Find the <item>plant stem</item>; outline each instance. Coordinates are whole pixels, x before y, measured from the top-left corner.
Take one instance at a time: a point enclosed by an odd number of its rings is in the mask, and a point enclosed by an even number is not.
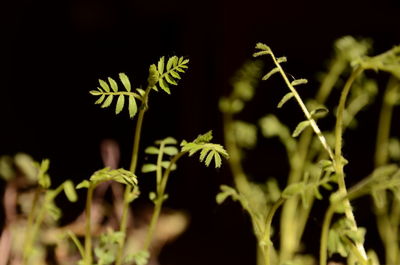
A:
[[[398,264],[398,257],[399,249],[398,244],[394,244],[393,242],[398,242],[398,218],[400,217],[398,200],[394,197],[392,204],[391,212],[386,204],[383,208],[375,206],[376,217],[378,231],[385,247],[385,259],[387,264]],[[375,156],[375,166],[377,167],[382,166],[388,163],[388,150],[390,133],[393,110],[393,105],[391,97],[393,96],[393,91],[398,88],[394,77],[392,77],[389,81],[384,94],[383,99],[382,106],[379,118]],[[384,190],[384,196],[387,196]]]
[[[339,192],[343,194],[347,194],[346,184],[345,184],[343,167],[344,167],[342,156],[342,145],[343,123],[343,118],[345,107],[346,100],[352,85],[358,76],[362,73],[364,69],[358,66],[352,73],[346,83],[341,94],[337,111],[337,117],[335,129],[335,157],[334,162],[335,169],[338,179]],[[346,217],[350,220],[353,226],[352,229],[357,230],[357,226],[353,212],[352,212],[350,203],[348,199],[345,199],[344,203],[345,205],[345,213]],[[357,248],[364,258],[367,259],[366,252],[363,245],[357,242]]]
[[[265,226],[264,236],[263,240],[265,244],[264,249],[264,253],[265,265],[270,265],[270,259],[271,261],[270,252],[270,248],[272,247],[272,243],[270,239],[271,235],[271,229],[273,216],[274,216],[278,208],[284,203],[285,199],[281,198],[279,200],[274,203],[269,211],[266,219]]]
[[[91,230],[91,210],[92,202],[94,187],[93,185],[90,185],[88,189],[86,203],[86,215],[85,220],[86,218],[85,231],[85,247],[84,264],[87,265],[91,265],[92,263],[92,251]]]
[[[223,124],[225,144],[230,157],[229,161],[229,165],[233,176],[235,186],[239,192],[247,194],[250,190],[249,182],[248,182],[246,174],[245,174],[241,164],[241,157],[239,149],[236,143],[235,137],[233,133],[234,132],[233,128],[233,119],[231,113],[224,113],[224,122]]]
[[[37,203],[41,192],[41,188],[37,188],[35,191],[33,200],[31,208],[28,217],[28,219],[26,231],[26,237],[24,242],[23,251],[23,260],[24,260],[23,264],[26,264],[27,258],[28,258],[31,251],[32,247],[31,243],[34,237],[32,228],[36,210]]]
[[[130,170],[134,175],[136,171],[139,152],[140,141],[142,128],[144,117],[144,115],[148,108],[148,100],[149,94],[152,88],[152,87],[148,86],[145,91],[145,92],[138,116],[135,129],[133,145],[132,150],[132,155],[130,167]],[[126,236],[127,225],[128,221],[129,205],[130,204],[128,199],[129,195],[132,191],[130,186],[126,184],[124,195],[123,207],[120,225],[120,232],[123,232]],[[123,252],[125,239],[122,244],[118,246],[116,261],[116,265],[122,265]]]
[[[323,222],[321,234],[320,249],[320,260],[319,265],[327,265],[327,247],[329,232],[330,224],[335,211],[334,205],[330,205],[330,206],[325,214],[324,220]]]
[[[165,171],[161,179],[160,183],[157,183],[157,198],[154,203],[155,203],[155,206],[154,211],[152,216],[147,234],[145,239],[143,249],[148,252],[153,238],[156,227],[161,211],[164,200],[165,191],[168,179],[172,168],[182,156],[186,154],[188,152],[184,151],[186,152],[181,152],[176,155],[172,158],[170,163],[168,167]],[[159,161],[157,165],[157,167],[161,167],[161,162],[163,161]]]

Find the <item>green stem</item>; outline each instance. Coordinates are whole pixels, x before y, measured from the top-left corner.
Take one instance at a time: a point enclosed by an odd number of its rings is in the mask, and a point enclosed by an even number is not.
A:
[[[88,189],[86,203],[86,214],[85,221],[86,219],[85,230],[85,247],[84,264],[87,265],[91,265],[92,263],[92,241],[91,235],[92,237],[91,228],[91,210],[94,187],[93,185],[90,185]]]
[[[170,163],[168,167],[165,171],[161,179],[161,181],[157,186],[157,198],[154,203],[155,203],[155,206],[153,214],[150,223],[149,227],[144,243],[143,250],[148,251],[150,247],[159,218],[164,200],[165,191],[169,176],[172,168],[182,156],[186,154],[188,152],[180,152],[172,158]],[[161,162],[161,160],[158,165],[156,166],[160,166]]]
[[[39,211],[35,221],[34,216],[30,216],[31,220],[30,219],[31,224],[28,226],[27,237],[24,245],[23,256],[23,264],[27,264],[28,261],[34,247],[35,238],[36,238],[39,231],[40,227],[44,220],[48,204],[52,202],[57,195],[63,190],[63,185],[60,185],[56,190],[52,191],[50,190],[46,191],[44,201],[42,206]],[[41,191],[37,190],[32,207],[32,212],[37,206],[37,202],[39,199],[40,192]]]
[[[347,194],[346,184],[345,184],[343,167],[344,167],[342,156],[343,118],[345,108],[346,100],[352,85],[358,76],[362,73],[364,69],[358,66],[352,73],[346,83],[341,94],[337,111],[337,117],[335,129],[335,164],[334,162],[335,169],[338,179],[339,192],[343,194]],[[357,230],[357,226],[354,215],[351,209],[350,201],[347,198],[344,202],[345,206],[345,213],[346,217],[350,220],[353,226],[352,229]],[[357,248],[366,260],[367,256],[363,245],[357,242]]]
[[[41,188],[37,188],[35,191],[33,200],[30,212],[29,212],[27,225],[26,232],[26,237],[24,242],[23,251],[23,257],[24,263],[22,264],[26,264],[27,258],[28,258],[32,248],[31,241],[32,241],[34,237],[32,228],[37,204],[39,197],[40,192]]]
[[[233,177],[235,186],[239,192],[247,194],[250,190],[249,182],[248,182],[246,174],[245,174],[241,164],[241,158],[240,151],[236,143],[233,127],[233,119],[231,113],[224,113],[224,121],[223,125],[224,133],[225,145],[230,157],[228,161]]]
[[[327,265],[327,248],[329,232],[330,224],[333,216],[335,212],[335,208],[333,204],[332,203],[325,214],[325,215],[322,227],[321,235],[320,248],[320,260],[319,265]]]
[[[377,225],[379,233],[385,248],[385,259],[387,264],[397,264],[398,255],[399,249],[398,244],[393,244],[393,242],[398,242],[398,221],[396,220],[399,216],[397,209],[399,204],[397,199],[393,199],[391,212],[387,205],[381,208],[375,207]],[[382,106],[379,118],[375,156],[375,166],[377,167],[382,166],[388,163],[388,149],[393,111],[393,105],[391,97],[393,96],[393,91],[397,89],[395,78],[392,77],[389,81],[384,94],[383,99]],[[384,191],[386,197],[386,192]]]
[[[152,88],[151,86],[148,86],[145,91],[139,113],[135,129],[133,145],[132,150],[132,155],[130,167],[130,171],[135,174],[136,171],[139,152],[140,141],[142,128],[144,117],[144,115],[148,108],[148,100],[149,94]],[[122,213],[120,225],[120,232],[123,232],[125,236],[126,234],[128,221],[129,205],[130,204],[128,198],[132,191],[130,186],[126,185],[125,189]],[[125,239],[122,244],[118,246],[116,261],[115,265],[121,265],[122,263],[124,244],[125,246]]]
[[[275,214],[278,208],[284,203],[285,199],[281,198],[279,200],[274,203],[268,213],[266,220],[264,235],[264,236],[263,240],[265,245],[264,248],[264,253],[265,265],[270,265],[270,259],[271,261],[270,252],[270,248],[272,247],[272,243],[270,239],[271,235],[271,229],[273,217]]]

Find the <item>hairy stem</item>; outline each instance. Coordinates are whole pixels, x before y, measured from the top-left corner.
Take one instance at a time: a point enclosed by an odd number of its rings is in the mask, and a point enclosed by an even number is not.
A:
[[[346,100],[352,85],[358,76],[362,73],[364,69],[358,66],[352,73],[345,85],[341,94],[337,111],[337,117],[335,129],[335,164],[334,162],[335,169],[338,179],[339,192],[343,194],[347,194],[346,184],[345,183],[343,166],[344,168],[344,162],[342,158],[342,148],[343,126],[343,117],[345,108]],[[357,230],[357,226],[355,218],[351,208],[350,202],[347,198],[344,202],[345,206],[345,213],[346,217],[350,220],[353,226],[352,229]],[[363,245],[357,242],[357,247],[359,251],[366,260],[367,257],[366,252]]]

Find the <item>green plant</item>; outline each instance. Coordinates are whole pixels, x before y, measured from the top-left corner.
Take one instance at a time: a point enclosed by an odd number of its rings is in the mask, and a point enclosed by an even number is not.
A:
[[[149,97],[152,92],[162,90],[168,94],[172,93],[169,87],[177,85],[182,73],[186,71],[189,60],[182,57],[172,56],[166,60],[164,56],[155,64],[150,66],[146,89],[132,89],[130,80],[125,73],[119,73],[119,79],[124,88],[119,87],[118,82],[111,78],[106,81],[100,79],[98,89],[89,92],[98,98],[94,104],[101,104],[101,108],[109,108],[116,98],[115,113],[119,114],[127,105],[129,116],[136,119],[131,162],[129,170],[106,167],[95,172],[90,177],[77,185],[77,189],[87,188],[85,213],[81,221],[77,221],[76,225],[71,225],[57,229],[55,224],[52,232],[64,238],[68,236],[74,244],[81,258],[66,261],[84,265],[131,264],[143,265],[147,264],[150,257],[150,248],[160,216],[163,203],[167,198],[166,187],[171,171],[175,170],[177,161],[186,154],[191,156],[199,152],[201,161],[208,167],[213,160],[216,168],[221,167],[222,157],[228,158],[228,154],[222,145],[211,143],[212,135],[211,131],[199,136],[192,142],[183,141],[177,147],[178,141],[170,137],[155,142],[155,146],[147,147],[144,152],[150,155],[156,155],[158,160],[153,164],[144,164],[141,173],[155,172],[156,178],[156,190],[149,195],[155,206],[144,242],[140,249],[136,252],[129,248],[128,239],[128,229],[131,203],[140,195],[138,183],[137,169],[143,121],[145,113],[149,107]],[[38,183],[38,187],[33,187],[35,195],[29,213],[27,225],[19,224],[17,229],[27,229],[24,246],[21,256],[17,253],[11,253],[11,259],[13,263],[22,256],[22,264],[44,264],[47,244],[38,245],[39,229],[42,233],[49,228],[41,225],[47,213],[59,218],[60,211],[53,202],[55,197],[63,190],[70,201],[77,201],[75,189],[71,181],[67,181],[54,190],[49,189],[51,183],[47,171],[49,164],[49,160],[44,160],[35,172],[23,172],[22,176],[32,178]],[[123,184],[125,190],[123,194],[119,192],[114,192],[114,207],[122,210],[114,220],[110,217],[106,225],[102,225],[104,214],[101,206],[103,193],[110,185],[115,189],[120,189],[115,183]],[[8,179],[12,179],[11,169],[14,163],[10,157],[4,157],[1,161],[1,175]],[[32,163],[30,158],[19,166],[25,168],[30,168]],[[4,262],[7,263],[10,251],[2,249],[1,253],[8,252]],[[65,252],[71,252],[71,247],[63,245]],[[56,262],[62,265],[65,260],[58,258]],[[41,251],[40,258],[33,253]],[[53,239],[58,244],[62,244],[59,239]],[[8,208],[16,207],[15,203]],[[69,256],[76,256],[72,252]],[[141,102],[139,108],[137,102]],[[24,201],[25,205],[30,202]],[[17,156],[15,161],[19,161]]]
[[[220,101],[220,108],[224,115],[224,127],[226,146],[231,158],[229,162],[234,179],[235,187],[221,186],[221,193],[217,195],[217,202],[221,203],[228,197],[240,202],[242,206],[250,215],[259,250],[258,264],[313,264],[313,258],[302,253],[302,241],[305,227],[310,218],[310,211],[315,199],[322,200],[321,188],[332,190],[321,233],[319,265],[327,264],[327,254],[338,253],[347,259],[349,264],[379,264],[375,253],[364,249],[364,238],[365,230],[357,225],[350,201],[364,194],[372,194],[375,201],[378,227],[386,249],[385,259],[388,264],[396,264],[400,262],[398,255],[399,246],[398,241],[398,194],[400,171],[398,165],[389,163],[398,160],[398,155],[391,155],[399,152],[398,140],[390,138],[391,115],[394,105],[399,104],[400,82],[400,47],[397,46],[382,54],[372,57],[366,55],[370,48],[370,41],[364,40],[358,41],[351,37],[344,37],[335,42],[335,54],[328,71],[323,78],[315,99],[305,102],[298,91],[297,86],[308,84],[306,79],[296,79],[286,73],[281,65],[287,61],[287,57],[276,57],[269,46],[258,42],[254,57],[268,56],[272,59],[273,68],[261,78],[261,63],[258,61],[246,63],[233,80],[233,91]],[[247,149],[256,147],[257,127],[236,118],[255,94],[255,88],[260,78],[265,81],[275,75],[280,75],[289,91],[278,104],[278,109],[294,98],[306,118],[291,133],[288,127],[282,124],[275,115],[269,114],[259,120],[262,135],[268,138],[278,137],[286,149],[290,168],[284,190],[280,189],[277,180],[272,178],[261,184],[251,181],[245,172],[242,162]],[[376,169],[359,183],[349,189],[346,185],[344,166],[349,163],[342,155],[343,136],[344,130],[356,124],[355,115],[372,102],[378,89],[375,81],[363,73],[368,70],[386,72],[392,76],[388,83],[383,102],[378,129],[378,136],[375,159]],[[344,84],[336,111],[336,123],[332,131],[321,132],[316,120],[326,116],[328,110],[324,105],[332,91],[342,78],[350,73]],[[271,240],[272,232],[272,219],[280,207],[282,207],[280,223],[280,247],[276,248]],[[334,214],[342,217],[335,224],[331,225]]]

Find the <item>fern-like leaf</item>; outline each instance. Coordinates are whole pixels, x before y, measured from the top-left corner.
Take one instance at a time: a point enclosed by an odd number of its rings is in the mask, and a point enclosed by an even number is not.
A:
[[[95,101],[95,104],[101,104],[101,108],[108,108],[112,104],[114,97],[117,97],[116,105],[115,109],[115,113],[118,114],[122,111],[125,105],[126,101],[125,97],[128,97],[128,108],[130,117],[133,118],[137,112],[137,106],[136,99],[142,100],[143,96],[142,89],[137,89],[137,92],[131,92],[131,84],[128,77],[124,73],[120,73],[119,78],[122,84],[123,84],[124,90],[119,90],[118,84],[112,77],[107,77],[108,83],[100,78],[99,81],[100,86],[95,90],[90,91],[90,94],[100,97]]]
[[[157,67],[157,71],[159,76],[158,81],[158,86],[164,91],[169,94],[171,93],[170,88],[170,84],[175,86],[179,83],[176,81],[181,79],[181,75],[177,72],[185,73],[185,69],[189,68],[187,65],[189,60],[182,57],[173,56],[168,59],[166,65],[164,56],[159,61]]]
[[[228,158],[229,156],[227,152],[222,145],[211,143],[210,142],[212,138],[212,133],[211,131],[205,134],[199,135],[193,142],[189,142],[183,141],[181,144],[182,147],[181,152],[188,152],[188,155],[191,156],[200,151],[200,156],[199,158],[200,162],[204,162],[207,167],[209,166],[212,160],[214,160],[215,166],[217,168],[221,167],[222,163],[222,157]]]

